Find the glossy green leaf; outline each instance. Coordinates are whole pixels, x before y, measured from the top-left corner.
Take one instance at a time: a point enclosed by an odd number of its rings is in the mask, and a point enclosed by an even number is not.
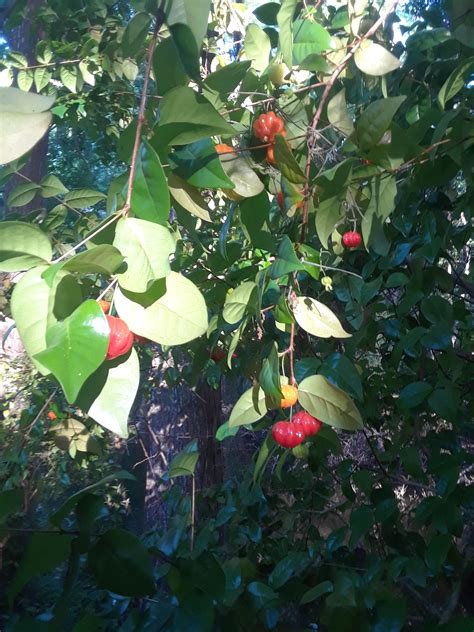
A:
[[[183,344],[200,336],[206,332],[208,325],[208,319],[207,308],[203,296],[196,286],[188,279],[182,275],[172,271],[166,278],[166,293],[149,307],[145,307],[126,298],[123,293],[117,290],[115,296],[115,305],[119,315],[128,325],[133,332],[160,344],[169,346]]]
[[[271,279],[277,279],[292,272],[296,272],[304,269],[304,266],[296,255],[293,244],[288,236],[284,235],[278,249],[277,257],[276,258],[269,268],[269,275]]]
[[[5,221],[0,223],[0,270],[7,272],[26,270],[36,265],[40,265],[51,260],[52,256],[52,248],[49,240],[46,234],[35,225],[24,222]]]
[[[429,383],[418,381],[420,382],[415,382],[404,387],[401,391],[399,397],[399,401],[401,405],[407,408],[412,408],[418,406],[426,399],[433,389]]]
[[[223,135],[232,136],[236,133],[233,128],[204,97],[200,95],[189,87],[179,86],[167,92],[161,102],[160,111],[160,119],[158,125],[155,129],[155,138],[153,142],[156,146],[169,144],[176,145],[185,145],[215,135]]]
[[[265,401],[265,394],[263,390],[257,386],[247,390],[240,397],[233,408],[229,420],[229,427],[230,429],[244,425],[251,424],[262,418],[267,413],[267,407]]]
[[[301,604],[305,604],[314,601],[324,595],[330,593],[335,589],[331,581],[323,581],[307,591],[303,595],[300,601]]]
[[[82,294],[79,286],[69,273],[60,271],[54,278],[50,286],[43,277],[43,273],[48,270],[48,266],[39,266],[26,273],[16,285],[11,298],[11,311],[23,344],[28,354],[32,358],[35,365],[42,374],[46,375],[51,371],[34,356],[46,349],[46,335],[47,327],[56,323],[58,319],[64,318],[73,312],[82,302]],[[30,309],[33,304],[35,309]]]
[[[85,274],[102,274],[110,276],[116,272],[118,268],[122,265],[124,258],[119,250],[113,246],[104,244],[99,245],[92,249],[78,254],[67,260],[62,264],[62,269],[72,272],[77,272]]]
[[[246,281],[240,285],[231,292],[226,295],[223,311],[223,319],[230,324],[237,324],[244,316],[248,309],[255,309],[257,296],[257,287],[254,281]]]
[[[264,191],[264,185],[252,168],[250,162],[242,154],[232,153],[222,153],[219,157],[224,171],[235,187],[232,190],[233,194],[246,198],[257,196]]]
[[[138,357],[136,351],[132,348],[130,354],[103,364],[90,376],[81,389],[77,401],[78,406],[100,425],[122,438],[128,438],[128,418],[137,393],[140,379],[140,369]]]
[[[141,219],[161,224],[165,224],[168,219],[170,207],[170,201],[167,181],[159,158],[157,154],[150,144],[144,141],[138,156],[133,182],[133,186],[131,200],[131,208],[134,214]]]
[[[266,191],[262,191],[259,195],[241,201],[239,205],[240,211],[240,220],[247,234],[250,241],[255,247],[274,252],[276,245],[276,241],[269,228],[269,219],[270,205]]]
[[[306,331],[312,335],[323,338],[333,337],[338,338],[348,338],[352,335],[345,331],[335,313],[324,304],[310,297],[299,296],[295,299],[292,305],[293,314],[297,323]]]
[[[127,25],[122,38],[121,47],[124,57],[134,57],[140,50],[144,48],[145,41],[151,22],[151,18],[149,14],[144,12],[139,12],[133,16],[133,17]]]
[[[163,40],[159,43],[155,50],[153,60],[153,70],[157,92],[159,95],[163,95],[174,87],[182,85],[186,86],[189,80],[180,58],[175,43],[171,37]]]
[[[327,108],[327,115],[330,123],[346,136],[350,136],[354,130],[354,125],[347,108],[345,93],[345,89],[341,89],[336,95],[329,100]]]
[[[341,216],[341,201],[338,195],[326,199],[320,202],[316,209],[315,220],[317,233],[323,247],[328,248],[328,239],[333,232]]]
[[[362,418],[357,408],[354,403],[345,392],[332,384],[322,375],[316,375],[305,378],[299,385],[298,390],[299,402],[304,409],[317,418],[331,426],[347,430],[356,430],[362,428]]]
[[[282,174],[286,178],[291,182],[298,184],[303,184],[307,181],[301,168],[295,158],[287,141],[279,133],[275,137],[275,145],[274,154],[276,163]]]
[[[283,397],[280,386],[280,366],[278,354],[278,349],[276,343],[274,343],[268,356],[263,361],[258,380],[260,385],[266,396],[278,406],[279,403]]]
[[[65,194],[69,191],[60,180],[54,175],[47,175],[42,179],[40,183],[41,189],[41,193],[42,197],[46,198],[58,196]]]
[[[293,19],[298,0],[283,0],[281,7],[277,15],[277,19],[279,30],[279,44],[285,64],[291,69],[293,65]]]
[[[255,24],[249,24],[245,33],[244,48],[246,57],[252,61],[252,67],[258,72],[262,72],[268,66],[271,49],[271,43],[269,37],[265,31]]]
[[[293,25],[294,40],[293,47],[293,64],[298,65],[302,63],[307,57],[314,54],[318,54],[324,51],[329,50],[333,47],[332,39],[328,31],[322,26],[316,22],[309,20],[304,20],[298,19]]]
[[[179,57],[184,68],[189,77],[198,83],[201,83],[200,70],[200,47],[194,39],[192,29],[187,24],[177,23],[169,26],[169,29],[177,50]]]
[[[64,86],[72,93],[76,93],[78,86],[78,71],[77,67],[70,65],[65,65],[60,67],[60,78]]]
[[[168,473],[168,477],[171,478],[194,475],[199,457],[199,452],[197,448],[197,440],[192,440],[181,452],[174,456],[169,466]]]
[[[39,185],[32,182],[23,182],[15,187],[10,193],[7,200],[8,207],[20,207],[25,205],[32,201],[37,194],[41,189]]]
[[[30,580],[40,575],[51,572],[66,561],[69,555],[70,547],[73,536],[60,533],[43,533],[39,532],[33,534],[28,541],[22,559],[14,577],[9,586],[7,594],[11,606],[15,597]]]
[[[218,107],[222,103],[226,102],[230,93],[237,88],[248,72],[251,65],[251,61],[240,61],[233,62],[215,71],[207,76],[203,83],[203,92],[206,97],[214,107]]]
[[[210,139],[205,139],[183,147],[171,154],[170,158],[176,166],[173,170],[175,174],[195,187],[208,189],[233,188],[233,184],[224,171],[219,157],[214,148],[214,145]]]
[[[93,300],[87,300],[78,307],[71,315],[48,328],[46,332],[46,349],[36,354],[35,359],[48,369],[59,381],[67,399],[71,403],[75,401],[84,382],[100,365],[104,360],[107,350],[109,338],[109,328],[105,317],[98,303]]]
[[[88,189],[72,190],[64,196],[64,202],[70,206],[77,209],[84,209],[93,206],[107,197],[100,192]]]
[[[459,66],[450,74],[441,88],[438,94],[438,102],[444,110],[446,103],[460,92],[468,80],[474,66],[474,58],[471,57],[459,67]]]
[[[173,0],[173,2],[166,3],[165,9],[167,25],[182,24],[187,25],[190,29],[194,39],[197,49],[200,50],[202,42],[207,30],[209,14],[211,7],[211,0]]]
[[[197,189],[193,187],[173,173],[169,173],[168,180],[169,190],[172,197],[181,207],[185,209],[193,215],[205,221],[210,222],[211,218],[209,212],[209,208]]]
[[[114,244],[123,255],[127,266],[126,271],[118,275],[119,284],[122,288],[138,293],[145,292],[153,281],[167,276],[170,271],[169,257],[175,251],[175,242],[169,230],[165,227],[146,220],[133,218],[121,218],[117,224]]]
[[[223,440],[236,435],[238,432],[238,427],[230,428],[229,425],[229,420],[220,425],[216,432],[215,438],[219,441],[223,441]]]
[[[144,544],[131,532],[120,529],[110,529],[99,538],[88,554],[88,565],[99,587],[113,592],[117,594],[132,597],[142,597],[153,594],[156,589],[153,574],[152,560]]]
[[[354,60],[359,69],[366,74],[374,76],[381,76],[398,69],[401,65],[400,60],[382,46],[370,40],[363,40],[354,55]]]
[[[363,150],[367,150],[374,146],[382,139],[383,135],[388,129],[395,114],[406,98],[405,96],[384,98],[373,102],[365,109],[357,120],[355,126],[355,131],[351,138]]]

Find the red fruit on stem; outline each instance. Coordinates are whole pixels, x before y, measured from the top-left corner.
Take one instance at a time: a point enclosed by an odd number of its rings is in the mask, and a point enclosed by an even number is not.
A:
[[[253,125],[254,135],[260,140],[264,142],[273,142],[275,135],[283,132],[285,127],[284,122],[281,118],[272,111],[267,112],[259,115]]]
[[[303,426],[300,424],[281,421],[274,424],[272,428],[272,435],[276,443],[285,448],[291,448],[295,447],[303,442],[305,438],[305,432]]]
[[[342,239],[343,245],[347,248],[351,249],[352,248],[356,248],[362,244],[362,238],[361,234],[357,231],[348,231],[343,234]]]
[[[111,360],[128,352],[133,345],[134,337],[133,333],[129,329],[126,323],[120,318],[107,315],[106,317],[110,328],[109,343],[107,351],[106,359]]]
[[[304,429],[306,436],[310,436],[314,435],[318,433],[322,426],[322,422],[305,411],[300,411],[291,417],[291,423],[296,423],[302,425]]]
[[[54,411],[49,411],[47,414],[48,419],[52,421],[56,420],[57,418],[57,416]]]

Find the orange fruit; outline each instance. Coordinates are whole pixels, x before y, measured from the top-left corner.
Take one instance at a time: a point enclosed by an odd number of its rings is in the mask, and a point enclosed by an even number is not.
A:
[[[284,397],[281,399],[280,406],[282,408],[288,408],[296,404],[298,400],[298,390],[296,386],[292,385],[281,385],[281,391]]]
[[[218,154],[235,153],[235,150],[230,145],[226,144],[216,144],[214,148],[215,150]]]
[[[56,420],[57,418],[57,416],[54,411],[49,411],[47,414],[48,419],[52,421]]]
[[[109,312],[110,308],[110,304],[108,301],[104,300],[99,300],[98,303],[105,315],[106,314]]]
[[[274,145],[272,145],[267,148],[266,160],[270,163],[270,164],[275,165],[276,163],[274,155]]]

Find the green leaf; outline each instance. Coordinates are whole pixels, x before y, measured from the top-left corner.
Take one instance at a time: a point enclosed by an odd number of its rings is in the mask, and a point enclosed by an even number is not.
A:
[[[60,67],[59,75],[60,73],[60,78],[63,84],[71,93],[77,93],[78,75],[78,69],[74,66],[68,65],[64,65]]]
[[[343,134],[346,136],[350,136],[354,130],[354,125],[348,111],[345,96],[345,88],[337,93],[329,102],[327,108],[327,114],[329,122]]]
[[[32,182],[25,182],[16,186],[10,193],[7,200],[8,207],[20,207],[25,205],[32,201],[37,194],[41,187],[39,185]]]
[[[0,526],[8,519],[10,515],[21,512],[23,507],[24,499],[24,492],[20,489],[11,489],[0,491]]]
[[[215,436],[218,441],[222,441],[227,438],[234,436],[238,433],[238,427],[232,428],[229,427],[229,421],[227,421],[222,424],[218,428]]]
[[[302,328],[310,334],[318,337],[325,338],[333,337],[338,338],[348,338],[352,335],[345,331],[336,315],[332,311],[332,310],[322,303],[310,297],[304,297],[300,296],[295,299],[292,304],[292,309],[295,320]]]
[[[121,47],[124,58],[133,57],[144,47],[144,43],[151,23],[151,18],[149,14],[144,12],[140,12],[135,15],[127,25],[122,38]]]
[[[299,402],[304,409],[312,415],[331,426],[347,430],[355,430],[363,427],[361,415],[353,402],[344,391],[333,385],[324,377],[320,375],[316,375],[305,378],[299,385],[298,390]]]
[[[323,581],[307,591],[303,595],[300,601],[300,604],[304,604],[309,603],[328,593],[333,593],[334,587],[331,581]]]
[[[281,7],[277,15],[277,20],[279,28],[279,44],[283,59],[288,68],[291,69],[293,65],[293,18],[298,1],[299,0],[283,0]]]
[[[81,189],[79,190],[73,190],[66,194],[63,201],[75,209],[82,209],[90,207],[103,200],[107,197],[100,192],[88,189]]]
[[[450,535],[444,534],[436,535],[432,537],[428,546],[425,556],[426,563],[431,572],[437,574],[440,572],[441,568],[444,563],[452,545],[452,539]]]
[[[295,158],[287,141],[279,133],[275,137],[275,160],[283,176],[295,184],[303,184],[307,181],[301,168]]]
[[[207,30],[209,14],[211,6],[211,0],[173,0],[173,2],[166,3],[165,11],[166,15],[166,23],[169,27],[175,24],[182,24],[187,25],[190,29],[197,49],[200,50],[202,42]]]
[[[237,324],[244,316],[248,309],[255,309],[257,297],[257,287],[255,282],[251,281],[246,281],[241,284],[231,292],[226,295],[223,311],[223,319],[230,324]]]
[[[8,221],[0,222],[0,270],[6,272],[26,270],[36,265],[44,264],[52,259],[52,250],[50,242],[46,234],[35,225],[23,222]]]
[[[341,201],[338,195],[321,201],[316,210],[315,218],[316,230],[322,246],[326,249],[328,246],[328,238],[333,232],[341,216]]]
[[[439,27],[437,28],[425,29],[417,31],[406,40],[406,48],[409,53],[414,51],[418,52],[422,52],[440,44],[451,38],[451,34],[445,27]]]
[[[180,59],[183,66],[189,77],[198,83],[201,83],[200,70],[200,46],[195,42],[191,28],[187,24],[177,23],[169,27],[171,35],[175,44]]]
[[[280,386],[281,383],[279,371],[279,365],[278,348],[275,342],[272,346],[268,357],[264,358],[258,381],[261,387],[265,393],[275,405],[276,408],[283,397]]]
[[[127,480],[134,481],[136,480],[134,476],[128,472],[122,470],[109,475],[94,483],[80,490],[69,497],[60,507],[57,511],[49,516],[49,522],[60,529],[62,522],[75,507],[82,497],[110,482],[118,480]]]
[[[96,438],[91,435],[85,425],[77,419],[71,418],[54,425],[51,429],[53,440],[59,449],[66,451],[74,450],[74,454],[76,451],[83,452],[88,452],[100,455],[101,451]]]
[[[210,139],[203,139],[179,149],[169,156],[176,167],[173,171],[176,175],[185,180],[190,184],[196,187],[209,189],[228,188],[234,188],[233,184],[224,171],[220,161],[219,156],[214,149],[214,145]]]
[[[203,296],[196,286],[188,279],[182,275],[172,271],[166,278],[166,293],[149,307],[145,307],[126,298],[120,290],[115,291],[115,305],[119,315],[127,324],[133,332],[160,344],[169,346],[183,344],[200,336],[207,331],[208,323],[207,308]]]
[[[254,483],[258,483],[263,475],[264,471],[270,457],[277,447],[273,439],[271,431],[269,431],[266,436],[258,451],[255,463],[253,475],[253,479]],[[237,433],[239,427],[238,426],[234,429]]]
[[[173,199],[183,208],[195,216],[205,221],[211,222],[208,206],[198,191],[198,190],[193,187],[173,173],[170,173],[168,177],[168,184],[170,193]]]
[[[33,83],[33,72],[30,70],[20,70],[17,75],[17,83],[19,88],[27,93],[29,91]]]
[[[149,288],[152,282],[168,275],[170,271],[169,257],[175,251],[175,242],[169,230],[163,226],[146,220],[133,218],[121,218],[117,224],[114,244],[124,256],[127,267],[126,271],[117,275],[121,287],[136,293],[143,293]]]
[[[269,219],[270,205],[267,193],[263,190],[259,195],[242,200],[239,205],[240,209],[240,221],[248,235],[249,240],[255,247],[274,252],[276,245],[275,240],[269,229]]]
[[[334,353],[326,358],[320,370],[320,372],[341,388],[360,400],[363,400],[363,392],[362,383],[359,372],[352,362],[346,356],[339,353]]]
[[[277,257],[268,269],[269,275],[271,279],[277,279],[291,272],[296,272],[304,269],[304,265],[300,261],[296,255],[293,244],[288,235],[284,235],[278,249]]]
[[[132,348],[130,354],[126,357],[125,361],[121,358],[111,362],[104,363],[90,376],[81,389],[77,401],[77,405],[99,424],[122,438],[128,438],[128,417],[137,393],[140,379],[140,369],[138,357],[136,351]]]
[[[320,252],[316,250],[307,244],[299,244],[299,251],[303,257],[308,263],[303,263],[304,268],[307,273],[314,279],[318,280],[320,276],[320,267],[319,267],[321,258],[320,256]],[[310,265],[310,263],[319,264],[316,266]]]
[[[356,122],[355,131],[351,138],[363,150],[368,150],[379,142],[389,127],[394,116],[397,111],[406,98],[405,96],[384,98],[373,102],[365,109]]]
[[[128,531],[117,529],[110,529],[99,538],[88,554],[88,565],[99,587],[113,592],[117,594],[132,597],[142,597],[153,594],[156,589],[153,575],[152,560],[146,548],[138,538]]]
[[[161,102],[159,123],[155,128],[155,138],[153,142],[158,146],[170,144],[177,145],[183,145],[215,135],[232,136],[236,133],[234,129],[203,96],[198,94],[191,88],[179,86],[167,92]]]
[[[22,559],[16,573],[7,590],[8,598],[11,606],[15,597],[30,580],[38,576],[52,571],[67,560],[69,555],[72,536],[59,533],[45,533],[37,532],[32,535],[28,542]]]
[[[232,410],[229,420],[229,428],[231,429],[243,425],[251,424],[259,420],[267,413],[267,407],[265,401],[265,393],[260,387],[256,386],[247,390],[237,401]]]
[[[257,7],[253,12],[259,21],[267,25],[278,25],[277,17],[278,13],[281,8],[280,4],[276,2],[267,2],[261,6]]]
[[[227,102],[230,93],[232,93],[244,78],[248,72],[251,65],[251,61],[241,61],[239,62],[233,62],[215,71],[207,76],[203,84],[203,92],[206,97],[214,107],[218,107],[222,104]]]
[[[169,466],[168,473],[168,478],[172,478],[184,476],[194,475],[196,466],[199,458],[199,452],[197,448],[197,440],[193,440],[188,443],[182,451],[173,458]]]
[[[350,544],[352,547],[356,545],[360,538],[367,534],[370,530],[374,522],[374,514],[371,506],[363,505],[356,508],[352,511],[350,518],[350,525],[351,531]]]
[[[382,46],[370,40],[363,40],[354,55],[354,60],[358,68],[366,74],[374,76],[381,76],[386,74],[399,68],[401,64],[400,60]]]
[[[404,387],[400,393],[399,397],[399,401],[401,405],[407,408],[413,408],[421,404],[433,390],[431,384],[424,382],[415,382]]]
[[[294,64],[299,65],[310,55],[318,54],[329,49],[333,48],[332,39],[328,31],[318,23],[308,20],[303,20],[299,19],[294,22],[293,27],[294,38],[293,51],[293,59],[290,67]]]
[[[161,41],[155,49],[153,60],[153,70],[157,92],[159,95],[163,95],[174,87],[187,84],[189,80],[180,58],[175,43],[171,37]]]
[[[474,56],[465,61],[462,65],[457,67],[449,76],[438,93],[438,102],[443,110],[447,102],[455,96],[464,86],[468,80],[474,66]]]
[[[249,24],[246,31],[244,43],[244,49],[246,57],[252,61],[252,67],[258,72],[263,72],[268,65],[271,48],[270,38],[265,31],[255,24]]]
[[[219,158],[224,171],[235,187],[232,190],[233,194],[246,198],[257,196],[264,191],[264,185],[251,167],[249,161],[240,154],[234,153],[220,154]]]
[[[87,300],[78,307],[70,316],[48,328],[46,335],[47,348],[34,357],[53,374],[59,381],[69,403],[74,402],[77,397],[82,386],[86,380],[100,365],[104,361],[107,350],[109,338],[109,329],[105,316],[97,302],[93,300]]]
[[[86,274],[103,274],[109,276],[115,273],[119,267],[123,264],[124,258],[121,253],[116,247],[106,244],[101,244],[90,250],[82,252],[65,261],[62,265],[62,269],[72,272],[76,272]]]
[[[38,266],[26,273],[16,285],[11,298],[11,311],[23,344],[28,354],[32,358],[35,365],[44,376],[50,372],[35,356],[46,348],[46,333],[48,326],[53,325],[59,319],[68,316],[82,301],[82,293],[80,287],[70,274],[60,271],[54,278],[50,286],[43,277],[43,273],[48,270],[48,266]],[[35,309],[30,309],[33,304]]]
[[[58,196],[62,195],[68,192],[68,190],[60,180],[56,176],[52,175],[47,175],[41,180],[40,184],[42,192],[42,197],[46,198]]]
[[[46,68],[37,68],[34,72],[34,79],[35,87],[37,92],[41,92],[49,83],[52,77],[52,73]]]
[[[131,208],[134,214],[141,219],[161,224],[165,224],[168,219],[170,207],[170,200],[167,182],[159,157],[153,148],[145,140],[138,156],[133,182],[133,186],[131,200]]]

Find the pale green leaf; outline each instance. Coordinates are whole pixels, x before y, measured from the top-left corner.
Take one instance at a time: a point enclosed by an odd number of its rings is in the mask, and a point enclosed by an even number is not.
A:
[[[324,304],[310,297],[297,297],[292,304],[292,309],[296,322],[307,332],[312,335],[323,338],[335,337],[336,338],[344,338],[351,337],[351,334],[345,331],[336,315]]]
[[[361,415],[351,398],[343,391],[329,382],[326,378],[320,375],[316,375],[305,378],[299,385],[298,390],[299,402],[304,409],[312,415],[323,422],[335,427],[347,430],[355,430],[363,427]]]
[[[257,295],[257,287],[255,282],[251,281],[248,281],[241,284],[231,292],[226,295],[223,311],[223,319],[230,324],[237,324],[243,317],[248,309],[254,307]]]
[[[267,407],[265,401],[265,393],[260,387],[253,387],[244,392],[234,406],[231,413],[228,424],[230,429],[243,425],[254,423],[263,417],[267,411]]]
[[[40,189],[39,185],[32,182],[23,182],[16,186],[10,193],[8,197],[7,203],[9,207],[20,207],[25,205],[32,201]]]
[[[282,53],[283,59],[289,69],[291,69],[293,65],[293,18],[298,1],[299,0],[283,0],[281,7],[277,15],[277,20],[279,28],[279,41],[280,49]]]
[[[255,24],[249,24],[246,31],[244,43],[244,49],[246,57],[252,61],[252,66],[256,71],[261,72],[267,68],[269,60],[269,56],[271,51],[271,44],[269,36],[265,31]]]
[[[50,261],[52,257],[52,248],[49,240],[46,234],[36,226],[25,222],[6,221],[0,223],[0,270],[10,272],[29,269],[35,265],[43,264]]]
[[[330,123],[346,136],[350,136],[354,130],[354,126],[348,112],[345,96],[345,89],[341,89],[328,103],[327,110],[328,119]]]
[[[369,40],[363,40],[353,56],[356,64],[361,71],[369,75],[376,76],[384,75],[399,68],[401,64],[400,60],[382,46]]]
[[[77,209],[83,209],[94,205],[100,201],[106,199],[106,196],[102,193],[98,191],[87,189],[72,190],[64,196],[64,202],[70,206]]]
[[[210,222],[211,220],[208,207],[198,190],[190,185],[174,173],[170,173],[168,177],[168,184],[171,195],[178,204],[189,212],[202,220]]]

